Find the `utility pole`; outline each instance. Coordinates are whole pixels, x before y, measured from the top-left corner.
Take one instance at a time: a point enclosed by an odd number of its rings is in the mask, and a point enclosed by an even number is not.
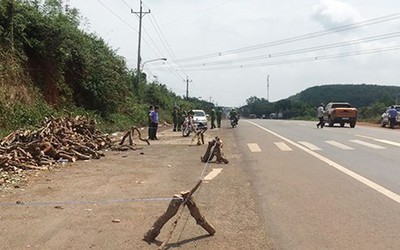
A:
[[[270,85],[269,78],[269,74],[267,77],[267,100],[269,103],[269,89]]]
[[[186,81],[186,99],[188,99],[189,93],[189,82],[192,82],[192,80],[189,80],[188,75],[186,79],[187,80],[183,80]]]
[[[139,25],[138,42],[138,46],[137,65],[137,80],[138,81],[134,82],[134,90],[137,94],[138,92],[138,88],[140,80],[140,78],[141,72],[140,74],[141,68],[140,70],[141,64],[141,37],[142,23],[142,19],[145,15],[150,13],[150,9],[148,12],[143,12],[142,1],[143,0],[140,0],[140,10],[139,12],[135,12],[132,10],[131,9],[131,13],[136,14],[139,18]]]

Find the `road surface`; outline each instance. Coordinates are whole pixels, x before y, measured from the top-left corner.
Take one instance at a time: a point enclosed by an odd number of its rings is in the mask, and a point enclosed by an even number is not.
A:
[[[239,143],[239,149],[243,154],[242,158],[252,179],[253,186],[265,225],[275,248],[281,249],[400,249],[400,159],[399,155],[400,143],[399,131],[374,127],[358,126],[356,128],[326,127],[317,130],[316,122],[269,120],[255,120],[241,120],[239,126],[234,129],[234,135]]]

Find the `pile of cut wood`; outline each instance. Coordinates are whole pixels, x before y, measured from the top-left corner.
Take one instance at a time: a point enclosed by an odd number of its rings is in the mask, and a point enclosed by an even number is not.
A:
[[[105,135],[95,128],[95,121],[83,116],[76,116],[78,117],[47,118],[39,128],[32,130],[18,130],[8,135],[0,141],[0,171],[12,171],[46,169],[53,164],[57,162],[74,162],[77,160],[97,159],[104,155],[101,150],[111,147],[112,143],[108,136]]]

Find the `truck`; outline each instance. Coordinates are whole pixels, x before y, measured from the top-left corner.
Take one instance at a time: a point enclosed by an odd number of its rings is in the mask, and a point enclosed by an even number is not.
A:
[[[324,121],[326,124],[327,122],[329,127],[332,127],[335,123],[339,123],[342,128],[347,123],[349,123],[351,128],[354,128],[356,124],[357,120],[357,112],[358,114],[357,108],[353,107],[350,103],[346,102],[331,102],[326,105],[324,113]]]

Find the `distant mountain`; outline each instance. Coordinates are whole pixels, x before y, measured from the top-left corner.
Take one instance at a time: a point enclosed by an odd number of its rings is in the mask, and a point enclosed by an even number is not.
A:
[[[400,87],[394,86],[366,85],[368,84],[335,84],[331,85],[324,85],[311,87],[295,95],[287,98],[292,101],[299,101],[314,106],[318,106],[321,102],[325,104],[332,101],[337,101],[348,102],[357,107],[365,107],[377,102],[384,103],[388,105],[393,104],[398,100],[400,103]]]

